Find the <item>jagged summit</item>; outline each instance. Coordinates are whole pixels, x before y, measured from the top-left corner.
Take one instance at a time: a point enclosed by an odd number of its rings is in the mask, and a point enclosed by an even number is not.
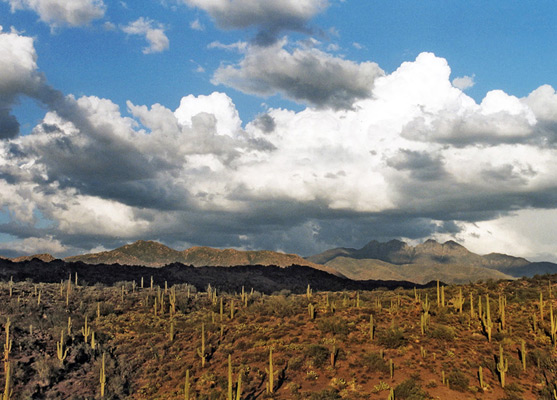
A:
[[[72,262],[79,261],[90,264],[106,264],[137,265],[153,267],[161,267],[175,262],[198,267],[205,266],[219,266],[226,267],[240,265],[273,265],[281,267],[287,267],[293,265],[307,266],[328,272],[338,276],[343,276],[340,272],[328,267],[311,262],[295,254],[287,254],[271,251],[244,251],[232,249],[217,249],[209,247],[194,247],[181,251],[176,250],[155,241],[139,240],[133,243],[122,246],[113,250],[90,254],[79,255],[66,258],[65,261]]]
[[[502,254],[492,253],[484,256],[474,253],[455,241],[451,240],[441,243],[429,238],[423,243],[413,246],[399,240],[392,240],[384,243],[373,240],[360,249],[344,248],[331,249],[316,255],[306,258],[310,261],[326,265],[335,268],[349,278],[361,280],[366,279],[401,279],[417,282],[426,282],[432,279],[441,279],[447,282],[465,282],[483,279],[509,279],[513,277],[532,276],[537,273],[557,272],[557,265],[550,263],[532,263],[526,259]]]

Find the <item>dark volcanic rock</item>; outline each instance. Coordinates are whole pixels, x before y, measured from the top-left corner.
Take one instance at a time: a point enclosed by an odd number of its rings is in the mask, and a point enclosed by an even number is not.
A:
[[[162,286],[166,280],[169,285],[183,283],[194,285],[199,290],[204,290],[209,285],[228,291],[240,291],[242,286],[266,293],[271,293],[285,289],[295,293],[303,293],[309,284],[313,289],[321,291],[370,290],[381,288],[394,289],[398,287],[408,288],[424,286],[404,281],[354,281],[305,266],[291,266],[285,268],[255,265],[228,267],[196,267],[175,263],[159,268],[113,264],[109,265],[103,264],[91,265],[80,262],[68,262],[57,260],[47,263],[34,259],[30,261],[16,262],[8,260],[0,260],[0,279],[9,280],[12,276],[14,281],[31,280],[35,282],[60,282],[77,272],[79,281],[90,285],[101,283],[110,285],[122,281],[135,281],[139,283],[142,277],[149,283],[151,275],[155,283]]]

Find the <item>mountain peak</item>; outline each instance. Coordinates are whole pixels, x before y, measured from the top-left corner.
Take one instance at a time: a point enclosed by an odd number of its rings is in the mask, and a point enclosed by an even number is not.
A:
[[[30,261],[34,259],[38,259],[44,262],[50,262],[56,259],[56,258],[51,255],[51,254],[45,253],[41,253],[43,254],[37,254],[28,256],[24,256],[11,259],[15,262]]]
[[[445,246],[447,246],[455,248],[464,248],[464,246],[463,246],[457,242],[453,240],[449,240],[442,244]]]
[[[149,240],[136,240],[138,241],[128,244],[127,244],[116,249],[116,250],[127,249],[133,249],[154,248],[165,248],[170,249],[170,248],[158,242]]]

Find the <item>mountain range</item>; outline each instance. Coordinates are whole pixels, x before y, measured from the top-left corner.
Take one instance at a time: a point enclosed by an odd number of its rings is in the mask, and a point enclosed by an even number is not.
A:
[[[210,266],[215,267],[248,266],[277,266],[283,268],[295,265],[308,267],[353,280],[384,280],[407,281],[423,284],[438,279],[447,283],[465,283],[471,281],[491,279],[513,279],[518,277],[549,273],[557,273],[557,264],[546,262],[531,262],[527,259],[498,253],[492,253],[482,256],[469,251],[463,246],[453,241],[442,243],[430,239],[421,244],[413,246],[398,240],[383,242],[371,241],[360,249],[348,248],[334,248],[319,254],[304,258],[298,255],[264,250],[258,251],[243,251],[232,249],[218,249],[207,247],[194,247],[181,251],[175,250],[158,242],[141,240],[110,251],[79,255],[65,258],[66,262],[80,262],[94,265],[111,264],[159,267],[175,263],[200,267]],[[48,253],[11,259],[16,262],[28,261],[36,258],[48,263],[56,259]]]
[[[212,266],[217,267],[225,267],[245,265],[260,265],[267,266],[272,265],[284,268],[294,265],[310,267],[321,270],[337,276],[342,276],[342,274],[330,267],[314,263],[297,255],[264,250],[258,251],[243,251],[232,249],[218,249],[207,247],[194,247],[181,251],[176,250],[157,242],[140,240],[131,244],[125,245],[114,250],[68,257],[63,260],[70,262],[81,262],[89,264],[106,264],[137,265],[153,267],[161,267],[173,263],[179,263],[196,267]]]
[[[557,273],[557,264],[546,262],[531,262],[527,259],[498,253],[491,253],[483,256],[474,253],[454,241],[448,241],[442,244],[430,239],[421,244],[413,246],[398,240],[394,240],[384,243],[372,241],[360,249],[346,248],[335,248],[313,256],[307,257],[309,261],[334,268],[350,279],[360,280],[371,279],[387,279],[408,280],[413,282],[422,283],[437,279],[450,283],[463,283],[471,281],[490,279],[512,279],[518,277],[549,273]]]

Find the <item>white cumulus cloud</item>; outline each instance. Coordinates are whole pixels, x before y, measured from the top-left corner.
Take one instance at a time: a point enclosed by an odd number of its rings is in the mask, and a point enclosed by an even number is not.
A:
[[[2,0],[9,3],[13,12],[17,10],[31,10],[37,13],[42,21],[48,24],[52,27],[65,26],[71,26],[73,27],[87,25],[92,21],[103,17],[106,9],[103,0],[6,0]]]
[[[463,77],[458,77],[454,79],[453,78],[452,84],[457,88],[463,91],[472,87],[475,85],[475,77],[473,76],[461,76]]]
[[[303,31],[307,30],[306,23],[316,15],[324,11],[329,5],[328,0],[279,0],[271,1],[249,0],[180,0],[186,4],[207,11],[216,22],[218,26],[224,29],[241,29],[253,26],[259,28],[258,44],[269,44],[274,42],[277,34],[285,30]]]
[[[15,116],[11,114],[11,109],[14,103],[21,94],[33,95],[41,85],[42,80],[37,71],[37,56],[34,46],[34,41],[32,38],[23,36],[14,31],[8,32],[4,32],[0,25],[0,139],[15,137],[19,132],[19,124]]]
[[[137,35],[144,36],[150,46],[143,48],[143,54],[157,53],[169,49],[169,40],[165,33],[165,27],[161,24],[154,21],[148,18],[141,17],[136,20],[121,28],[122,31],[130,35]]]
[[[259,58],[233,67],[244,86],[256,82],[253,91],[259,95],[283,90],[284,94],[319,106],[296,111],[271,107],[253,120],[243,122],[232,99],[222,92],[196,96],[185,94],[176,110],[160,104],[140,105],[127,102],[128,116],[113,101],[92,96],[65,96],[46,85],[39,75],[32,40],[14,32],[0,34],[0,42],[12,49],[0,57],[0,95],[9,107],[16,96],[29,95],[43,102],[49,111],[29,136],[7,136],[0,143],[0,203],[11,221],[0,225],[0,231],[22,240],[50,236],[64,248],[112,247],[124,241],[152,237],[171,243],[186,243],[317,252],[330,245],[358,245],[369,239],[449,237],[465,238],[470,245],[478,235],[506,244],[520,239],[520,226],[530,220],[555,220],[557,153],[557,96],[554,88],[545,84],[522,98],[493,89],[478,103],[452,84],[447,60],[425,52],[386,75],[374,63],[357,63],[331,56],[313,48],[298,47],[288,52],[281,43],[274,48],[276,55],[268,54],[273,66]],[[522,255],[547,254],[554,231],[549,221],[540,229],[524,229],[533,239],[520,242]],[[249,47],[244,60],[269,48]],[[250,64],[261,66],[264,71],[248,78]],[[302,90],[287,84],[295,75],[296,70]],[[333,75],[336,70],[339,79],[321,83]],[[27,248],[19,241],[12,250]],[[310,96],[315,92],[322,93],[322,100]]]

